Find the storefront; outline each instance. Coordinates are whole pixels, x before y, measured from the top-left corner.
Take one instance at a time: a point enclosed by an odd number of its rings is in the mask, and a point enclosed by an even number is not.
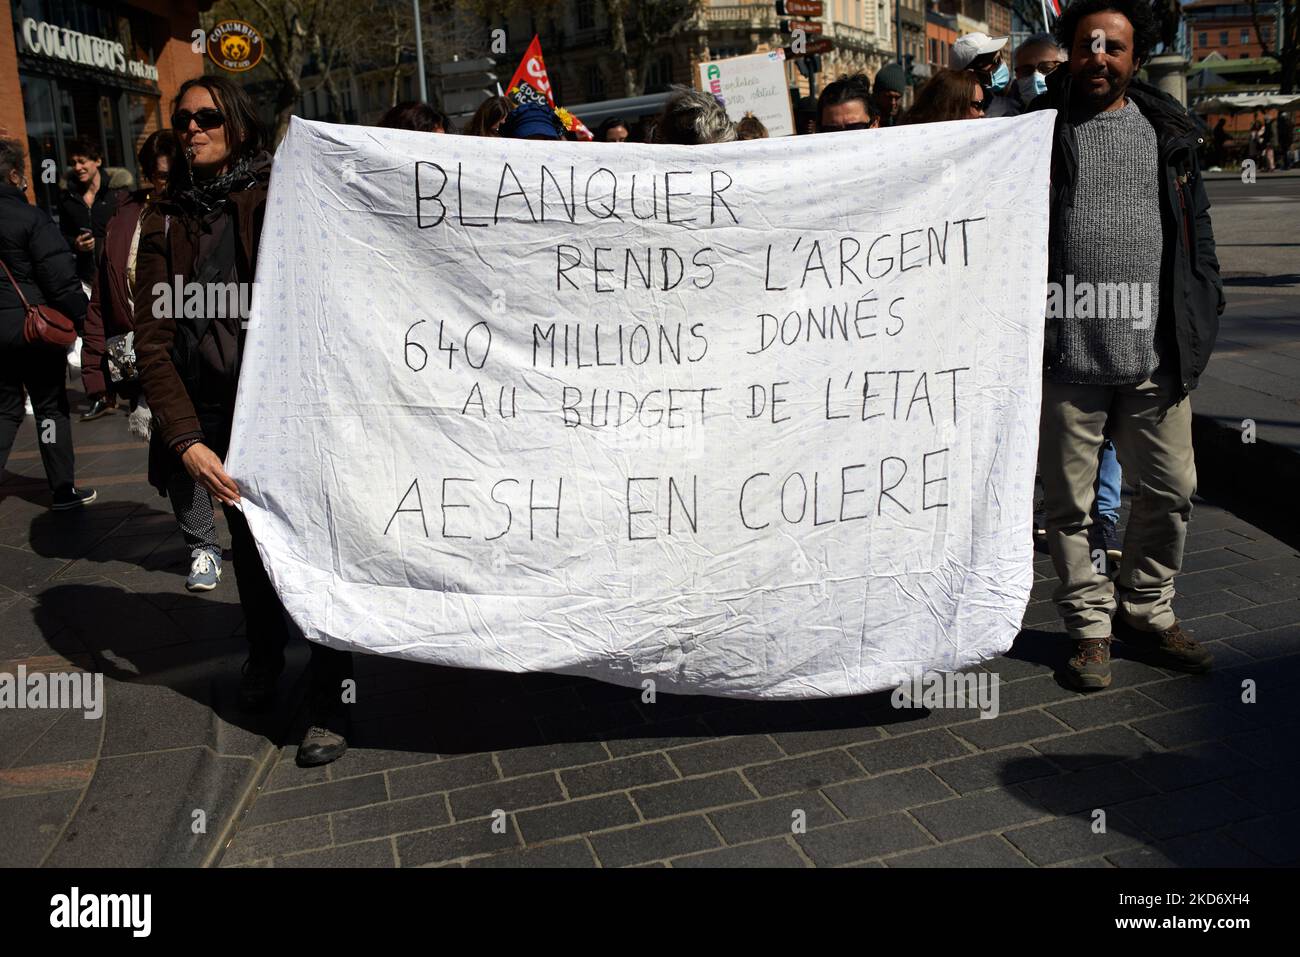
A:
[[[76,138],[87,138],[103,151],[104,166],[113,170],[114,183],[137,179],[136,154],[145,137],[166,124],[164,114],[183,80],[203,72],[203,56],[193,49],[200,11],[210,6],[212,0],[148,0],[134,3],[86,0],[10,0],[11,18],[0,26],[0,130],[5,136],[26,141],[31,165],[29,175],[36,204],[52,212],[69,163],[68,145]]]

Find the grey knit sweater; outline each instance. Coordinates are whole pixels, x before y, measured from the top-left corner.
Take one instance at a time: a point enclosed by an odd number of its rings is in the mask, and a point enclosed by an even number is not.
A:
[[[1122,109],[1098,114],[1076,126],[1079,163],[1073,208],[1069,211],[1065,231],[1064,282],[1054,309],[1050,291],[1049,320],[1057,323],[1058,353],[1050,374],[1056,381],[1084,384],[1130,384],[1146,380],[1159,363],[1156,333],[1163,237],[1159,195],[1158,147],[1154,129],[1131,99]]]

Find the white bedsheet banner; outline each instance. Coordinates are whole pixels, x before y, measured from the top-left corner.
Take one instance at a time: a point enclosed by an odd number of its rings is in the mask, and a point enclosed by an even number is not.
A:
[[[1052,113],[700,147],[557,143],[432,135],[294,121],[275,159],[228,468],[244,491],[244,509],[278,594],[308,638],[331,646],[461,667],[582,674],[623,685],[757,698],[810,698],[887,689],[922,669],[954,670],[1007,650],[1018,630],[1031,586],[1031,510],[1039,409]]]

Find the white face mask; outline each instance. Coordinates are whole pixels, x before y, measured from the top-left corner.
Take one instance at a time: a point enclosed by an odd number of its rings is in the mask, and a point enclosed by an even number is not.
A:
[[[1030,76],[1017,79],[1017,83],[1022,101],[1026,104],[1030,103],[1035,97],[1046,92],[1047,88],[1046,76],[1040,72],[1036,71]]]

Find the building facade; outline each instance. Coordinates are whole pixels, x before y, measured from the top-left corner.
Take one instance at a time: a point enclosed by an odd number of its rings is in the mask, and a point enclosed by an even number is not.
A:
[[[1251,4],[1247,2],[1232,3],[1219,0],[1191,0],[1182,7],[1192,62],[1199,62],[1213,52],[1228,60],[1260,58],[1276,48],[1279,12],[1277,4],[1261,2],[1258,6],[1260,29],[1257,35]]]
[[[199,28],[199,10],[211,5],[211,0],[10,0],[10,14],[0,25],[0,132],[27,145],[32,200],[52,212],[68,162],[68,144],[75,138],[87,138],[100,145],[106,166],[121,168],[136,176],[136,152],[147,135],[167,124],[164,117],[181,82],[203,72],[203,54],[194,50],[194,31]]]

